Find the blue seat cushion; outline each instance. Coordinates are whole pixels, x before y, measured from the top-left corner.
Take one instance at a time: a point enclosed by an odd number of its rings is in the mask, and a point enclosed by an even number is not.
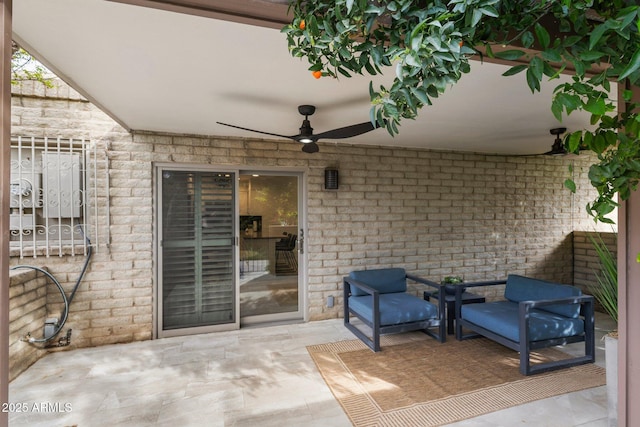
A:
[[[505,291],[505,298],[512,302],[546,300],[573,297],[582,295],[581,289],[573,286],[559,284],[517,275],[508,275]],[[545,311],[561,315],[567,317],[578,318],[580,313],[580,304],[573,304],[551,305],[538,308]]]
[[[437,318],[437,307],[433,304],[417,297],[406,293],[393,293],[389,294],[380,294],[379,298],[380,314],[380,326],[386,326],[414,322]],[[373,297],[369,295],[364,296],[353,296],[349,297],[349,307],[355,312],[368,321],[373,323]]]
[[[349,274],[350,278],[360,281],[379,291],[381,294],[386,293],[406,292],[407,288],[406,279],[406,271],[402,268],[385,268],[381,269],[354,271]],[[355,287],[351,287],[351,291],[353,296],[367,295],[367,293],[362,291]]]
[[[517,303],[506,301],[498,301],[488,303],[468,304],[461,307],[462,318],[497,334],[519,343],[519,327],[518,322],[519,308]],[[536,341],[580,335],[584,333],[584,323],[582,319],[570,318],[546,311],[534,309],[530,312],[529,329],[530,341]]]

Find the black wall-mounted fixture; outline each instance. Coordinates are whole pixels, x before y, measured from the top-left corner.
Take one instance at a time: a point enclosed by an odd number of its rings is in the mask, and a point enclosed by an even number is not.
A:
[[[550,129],[550,133],[556,136],[551,150],[543,154],[548,155],[557,156],[566,155],[567,153],[560,135],[564,133],[567,129],[563,127],[556,128]]]
[[[339,177],[338,170],[334,168],[326,168],[325,171],[325,178],[324,180],[325,190],[337,190],[339,187]]]

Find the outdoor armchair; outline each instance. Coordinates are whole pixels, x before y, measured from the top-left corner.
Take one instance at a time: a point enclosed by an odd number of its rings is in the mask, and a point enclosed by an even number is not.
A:
[[[375,352],[380,351],[380,335],[394,333],[421,330],[441,342],[446,340],[445,322],[444,317],[445,309],[444,286],[407,273],[401,268],[385,268],[369,270],[354,271],[343,279],[344,289],[344,325]],[[411,294],[407,293],[407,279],[436,289],[439,296],[437,305]],[[362,329],[351,323],[351,315],[355,316],[370,329],[370,334],[365,333]]]

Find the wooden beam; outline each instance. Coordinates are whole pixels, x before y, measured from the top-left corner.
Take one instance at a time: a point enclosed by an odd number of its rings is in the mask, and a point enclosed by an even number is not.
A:
[[[3,37],[0,49],[0,116],[2,120],[0,131],[0,231],[0,334],[0,404],[8,403],[9,360],[9,233],[10,175],[10,148],[11,140],[10,136],[11,116],[11,68],[12,46],[12,0],[0,0],[0,26],[2,30]],[[0,410],[0,426],[4,427],[8,426],[8,413]]]
[[[110,0],[110,1],[138,6],[146,7],[199,16],[279,29],[291,22],[292,15],[288,14],[288,0],[282,0],[182,0],[161,1],[157,0]]]
[[[640,365],[637,360],[640,352],[640,311],[638,307],[640,303],[640,264],[636,259],[640,251],[640,191],[636,190],[628,200],[622,202],[618,211],[618,274],[619,292],[618,299],[619,303],[618,376],[618,426],[633,426],[640,425],[640,406],[636,403],[640,401]],[[626,88],[632,90],[635,100],[640,100],[640,90],[637,86],[631,87],[627,84]],[[625,87],[621,83],[618,99],[623,100],[622,92]],[[622,102],[620,108],[625,108]]]

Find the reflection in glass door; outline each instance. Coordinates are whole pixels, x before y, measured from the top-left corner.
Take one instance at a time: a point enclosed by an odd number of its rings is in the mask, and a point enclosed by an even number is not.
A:
[[[196,172],[165,169],[159,172],[161,201],[160,224],[160,263],[161,267],[160,288],[160,332],[169,330],[204,327],[225,324],[234,325],[237,321],[236,317],[235,244],[235,174],[224,172]]]
[[[302,318],[300,285],[299,250],[301,243],[301,229],[299,223],[300,184],[301,174],[292,174],[256,172],[241,172],[239,182],[240,277],[240,313],[243,323],[296,319]]]

